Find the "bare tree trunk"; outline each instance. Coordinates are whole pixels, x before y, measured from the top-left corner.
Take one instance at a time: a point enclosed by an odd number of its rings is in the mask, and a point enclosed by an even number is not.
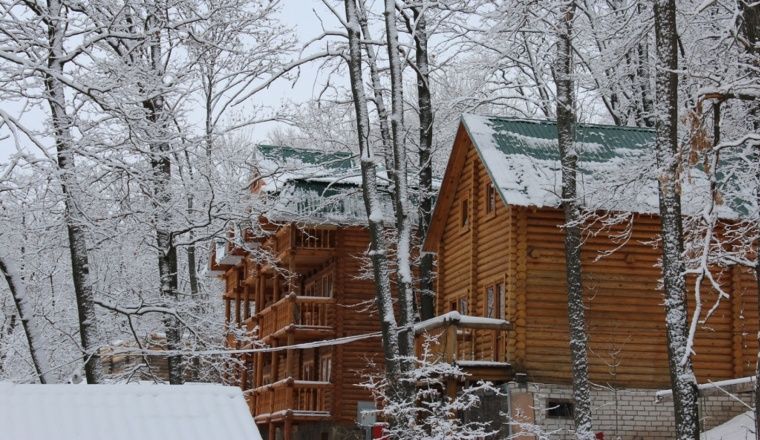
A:
[[[654,5],[655,31],[657,52],[656,71],[656,152],[659,171],[659,206],[661,225],[662,265],[665,301],[668,353],[676,426],[676,438],[680,440],[699,439],[697,384],[693,371],[691,355],[687,350],[688,334],[688,314],[686,298],[682,216],[678,169],[678,78],[676,70],[678,66],[676,12],[676,0],[655,0]]]
[[[0,343],[7,337],[11,337],[14,331],[17,324],[17,314],[14,313],[9,316],[7,320],[9,321],[6,326],[5,321],[1,327],[0,325]],[[8,353],[9,353],[9,350],[2,350],[0,353],[0,374],[2,374],[4,370],[4,363]]]
[[[388,121],[388,114],[385,105],[382,91],[383,87],[381,82],[377,65],[377,57],[374,49],[371,44],[364,44],[365,51],[370,69],[370,74],[371,84],[373,89],[374,101],[378,114],[380,132],[383,145],[383,155],[385,167],[388,172],[392,172],[394,167],[391,146],[391,136]],[[368,41],[372,39],[370,33],[364,0],[359,3],[358,13],[359,15],[359,21],[364,39]]]
[[[403,100],[403,83],[394,0],[385,0],[385,8],[384,12],[391,83],[391,128],[394,166],[393,177],[394,186],[393,195],[396,219],[397,249],[397,284],[400,310],[399,319],[400,328],[399,343],[400,355],[405,358],[402,363],[405,369],[412,367],[409,357],[414,355],[414,335],[412,326],[414,322],[414,298],[410,258],[411,246],[411,224],[407,175],[407,159],[404,139]]]
[[[36,329],[35,325],[31,320],[34,314],[25,291],[25,289],[15,269],[10,267],[10,263],[7,263],[0,257],[0,273],[2,273],[8,286],[29,347],[29,351],[35,373],[38,379],[41,384],[51,383],[53,378],[48,378],[49,369],[44,351],[42,347],[42,343],[40,332]],[[12,325],[15,321],[15,316],[12,320]]]
[[[77,306],[80,340],[84,354],[84,369],[87,382],[93,384],[101,382],[102,378],[101,364],[97,349],[98,332],[94,301],[93,284],[89,274],[89,260],[85,233],[78,221],[80,214],[75,195],[76,190],[74,157],[72,149],[71,122],[66,110],[64,87],[59,78],[63,77],[63,37],[65,18],[63,5],[58,0],[51,0],[48,4],[48,34],[48,70],[45,74],[45,89],[50,110],[62,192],[64,196],[64,214],[69,242],[72,276]]]
[[[355,0],[344,0],[345,5],[350,58],[348,62],[351,86],[357,120],[357,130],[361,161],[362,183],[363,198],[367,214],[371,239],[370,257],[372,262],[376,291],[376,299],[381,326],[385,361],[385,374],[392,387],[400,391],[397,381],[401,372],[398,329],[394,314],[388,262],[388,247],[384,237],[384,231],[382,207],[378,190],[375,158],[370,148],[369,139],[369,121],[366,97],[364,93],[361,66],[360,27]]]
[[[424,241],[431,220],[433,205],[432,171],[433,111],[430,87],[427,25],[424,8],[417,6],[411,8],[415,22],[414,26],[409,22],[409,31],[413,34],[415,42],[415,57],[417,81],[417,92],[419,119],[419,149],[418,153],[419,179],[419,192],[420,196],[418,213],[419,217],[417,233],[419,243]],[[435,293],[433,284],[434,272],[433,254],[423,252],[420,256],[420,314],[422,320],[429,319],[435,315]]]
[[[575,132],[576,116],[574,95],[572,33],[576,4],[572,1],[561,11],[562,17],[559,25],[557,65],[556,69],[558,142],[562,169],[562,203],[565,219],[564,232],[568,310],[573,387],[573,395],[575,404],[574,417],[576,438],[584,440],[593,440],[591,405],[587,354],[588,346],[583,295],[581,253],[582,241],[581,233],[582,221],[577,195],[577,174],[578,154],[575,143]]]
[[[655,126],[654,107],[651,86],[651,72],[649,58],[649,40],[646,39],[638,44],[637,51],[638,59],[636,76],[639,82],[641,105],[638,106],[637,125],[652,128]],[[640,2],[637,6],[638,14],[644,14],[645,10],[645,6]]]
[[[756,68],[760,68],[760,50],[758,46],[760,42],[760,3],[743,0],[739,0],[739,6],[741,13],[741,29],[746,39],[746,48],[750,63],[754,63]],[[760,440],[760,351],[758,351],[756,363],[754,395],[755,405],[754,410],[756,439]],[[749,104],[751,108],[750,113],[753,117],[753,127],[756,132],[760,131],[760,104],[757,100]],[[760,299],[760,243],[755,244],[755,270],[757,294]],[[760,185],[756,189],[756,199],[760,208]],[[756,145],[756,162],[760,157],[760,145]],[[756,182],[760,182],[760,169],[756,173]],[[760,328],[757,334],[758,341],[760,344]],[[758,312],[760,312],[760,302],[758,302]],[[757,325],[760,327],[760,318]]]
[[[176,305],[178,294],[178,275],[177,252],[172,231],[172,218],[170,208],[172,199],[171,190],[171,147],[168,142],[168,137],[164,97],[159,95],[143,102],[149,122],[147,129],[154,138],[150,142],[153,195],[153,205],[155,222],[161,297]],[[163,321],[166,337],[166,350],[177,351],[181,349],[181,321],[173,314],[164,314]],[[156,33],[150,40],[149,53],[149,60],[156,78],[161,78],[162,62],[160,34]],[[183,376],[182,355],[173,354],[168,357],[169,380],[170,384],[181,384],[184,380]],[[155,14],[148,18],[149,23],[155,20]],[[158,13],[154,10],[151,14]]]

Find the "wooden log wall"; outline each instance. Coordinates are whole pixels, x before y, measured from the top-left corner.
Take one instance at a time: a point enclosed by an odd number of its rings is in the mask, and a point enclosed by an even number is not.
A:
[[[375,332],[380,330],[378,315],[375,311],[375,291],[374,282],[370,279],[359,277],[368,261],[362,259],[369,245],[369,233],[365,228],[341,228],[337,234],[337,266],[336,291],[339,295],[336,313],[336,327],[337,337]],[[357,401],[373,401],[369,392],[357,386],[366,379],[361,375],[372,372],[369,364],[375,363],[379,372],[383,367],[383,352],[381,338],[373,338],[354,342],[336,347],[336,358],[332,360],[333,377],[336,387],[336,401],[334,405],[334,417],[336,421],[354,424],[357,416]]]
[[[438,314],[444,313],[457,306],[459,297],[468,297],[467,314],[483,316],[485,311],[486,286],[503,279],[506,287],[505,316],[516,325],[506,340],[507,357],[517,371],[525,371],[534,382],[570,383],[570,372],[563,233],[559,226],[564,222],[559,209],[505,206],[499,197],[494,213],[486,210],[486,186],[491,180],[466,136],[467,150],[458,179],[454,200],[449,210],[438,251]],[[589,336],[591,381],[622,386],[667,387],[669,383],[662,292],[657,289],[661,271],[657,266],[660,250],[652,246],[659,230],[659,219],[654,216],[636,216],[630,240],[612,255],[598,259],[600,253],[617,247],[606,233],[588,237],[583,250],[583,274]],[[738,267],[727,269],[720,279],[722,287],[732,295],[730,300],[724,301],[709,320],[697,328],[694,362],[699,382],[752,375],[757,352],[757,297],[753,272]],[[705,281],[702,288],[703,314],[712,304],[717,295]],[[475,342],[477,351],[484,352],[494,346],[490,335],[484,335]],[[471,210],[468,227],[461,226],[462,210],[465,205]],[[693,291],[694,282],[691,278],[689,306],[694,309]]]

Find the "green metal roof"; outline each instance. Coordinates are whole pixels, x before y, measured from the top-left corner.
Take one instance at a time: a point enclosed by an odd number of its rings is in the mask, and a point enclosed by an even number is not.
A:
[[[559,160],[559,153],[557,141],[558,135],[556,122],[552,121],[510,119],[506,118],[490,117],[487,120],[494,132],[494,139],[499,149],[505,154],[520,154],[547,160]],[[581,145],[580,154],[582,161],[597,162],[604,162],[629,155],[632,151],[640,151],[653,144],[655,135],[654,130],[649,129],[590,124],[576,124],[575,142]]]
[[[352,159],[353,154],[349,152],[326,152],[319,150],[305,149],[286,146],[262,145],[257,145],[258,151],[266,158],[278,162],[298,161],[306,165],[319,166],[332,169],[349,170],[355,166]]]
[[[560,206],[561,174],[556,121],[529,120],[464,114],[461,122],[505,203],[520,206]],[[659,212],[657,173],[654,151],[655,133],[652,129],[591,124],[576,124],[575,144],[579,157],[578,195],[581,201],[587,208],[648,213]],[[682,174],[682,197],[684,214],[695,214],[705,207],[710,197],[708,178],[698,165],[686,169]],[[727,203],[718,207],[720,216],[728,219],[748,212],[747,200],[734,197]],[[730,180],[719,177],[722,187],[730,187]],[[721,163],[726,164],[725,158],[721,158]]]

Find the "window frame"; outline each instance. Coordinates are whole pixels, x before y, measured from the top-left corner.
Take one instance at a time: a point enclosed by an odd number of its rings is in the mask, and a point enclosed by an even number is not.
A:
[[[485,212],[488,217],[495,216],[497,211],[497,196],[495,186],[493,182],[489,180],[485,185]]]
[[[545,417],[551,419],[566,419],[573,420],[575,407],[574,403],[571,399],[555,398],[547,398],[545,402]],[[564,410],[560,410],[560,408],[564,408]]]
[[[507,298],[506,289],[506,276],[502,275],[487,282],[484,287],[484,292],[483,317],[506,320],[508,315],[506,309]],[[489,289],[492,293],[491,294],[493,298],[494,306],[494,311],[493,316],[489,316]]]
[[[471,210],[469,197],[466,197],[460,201],[459,226],[460,231],[463,232],[470,230],[470,224],[472,220],[470,210]]]

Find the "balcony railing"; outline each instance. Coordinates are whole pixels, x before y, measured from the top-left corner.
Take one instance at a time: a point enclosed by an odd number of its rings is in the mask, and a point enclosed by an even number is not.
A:
[[[312,228],[306,228],[304,229],[293,226],[288,228],[284,228],[278,232],[271,243],[274,247],[275,251],[279,253],[284,251],[300,249],[315,250],[329,250],[335,248],[336,231],[334,229]]]
[[[271,417],[289,412],[294,413],[303,413],[312,416],[330,417],[331,413],[331,393],[333,385],[329,382],[295,380],[291,378],[287,378],[270,385],[266,385],[258,388],[253,391],[255,395],[254,416],[258,419],[265,417]]]
[[[490,362],[507,363],[506,349],[507,331],[512,329],[512,324],[507,320],[461,315],[457,312],[450,312],[446,314],[415,324],[415,337],[417,356],[427,355],[429,361],[461,362]]]
[[[332,329],[335,310],[335,299],[328,297],[319,297],[301,296],[291,293],[276,303],[263,310],[260,316],[260,336],[265,337],[277,333],[289,327],[297,328],[322,329]]]

